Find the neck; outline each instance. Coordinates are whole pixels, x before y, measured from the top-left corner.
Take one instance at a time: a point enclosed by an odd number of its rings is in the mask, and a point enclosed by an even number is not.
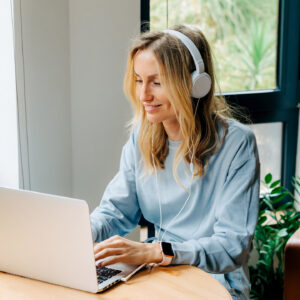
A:
[[[179,122],[176,120],[174,121],[167,121],[163,122],[163,125],[166,132],[170,140],[176,141],[180,141],[184,139],[183,138],[180,128]]]

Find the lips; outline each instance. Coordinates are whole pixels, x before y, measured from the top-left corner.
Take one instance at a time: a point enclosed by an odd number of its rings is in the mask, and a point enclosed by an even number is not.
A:
[[[160,109],[158,108],[162,105],[159,104],[157,105],[144,105],[145,107],[146,112],[154,112],[158,110]]]

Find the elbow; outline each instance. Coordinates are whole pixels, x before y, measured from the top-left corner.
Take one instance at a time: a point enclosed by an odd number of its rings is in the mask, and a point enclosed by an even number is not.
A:
[[[229,249],[223,245],[219,248],[219,252],[204,256],[205,257],[200,257],[200,265],[203,265],[203,260],[206,260],[207,271],[211,273],[221,274],[222,273],[228,273],[233,271],[248,263],[249,255],[249,247],[244,247],[246,246],[239,243],[234,245],[236,246]]]
[[[240,245],[228,253],[228,258],[229,256],[228,263],[229,261],[228,265],[223,268],[222,273],[226,273],[231,272],[247,264],[249,259],[250,247],[245,247],[244,245]]]
[[[206,264],[206,269],[209,273],[222,274],[231,272],[239,268],[245,264],[247,260],[242,256],[244,255],[241,255],[237,257],[228,256],[221,259],[212,259],[208,262]],[[197,267],[202,268],[203,268],[202,263]]]

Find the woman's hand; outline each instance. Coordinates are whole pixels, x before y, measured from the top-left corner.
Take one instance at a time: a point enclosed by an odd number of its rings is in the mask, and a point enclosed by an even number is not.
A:
[[[97,266],[102,267],[116,263],[122,262],[124,263],[140,265],[146,263],[158,263],[162,261],[162,255],[160,245],[156,243],[153,244],[149,243],[145,243],[135,242],[124,238],[119,236],[114,236],[102,242],[94,244],[94,248],[95,260],[104,259]]]

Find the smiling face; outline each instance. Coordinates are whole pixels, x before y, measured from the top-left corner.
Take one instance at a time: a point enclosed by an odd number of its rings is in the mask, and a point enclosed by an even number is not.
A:
[[[152,51],[148,49],[137,52],[134,58],[134,69],[136,80],[136,95],[143,105],[148,119],[149,121],[154,123],[159,122],[163,122],[165,129],[172,124],[178,124],[175,112],[171,105],[171,104],[166,95],[165,91],[161,85],[159,74],[159,69],[157,61]]]

